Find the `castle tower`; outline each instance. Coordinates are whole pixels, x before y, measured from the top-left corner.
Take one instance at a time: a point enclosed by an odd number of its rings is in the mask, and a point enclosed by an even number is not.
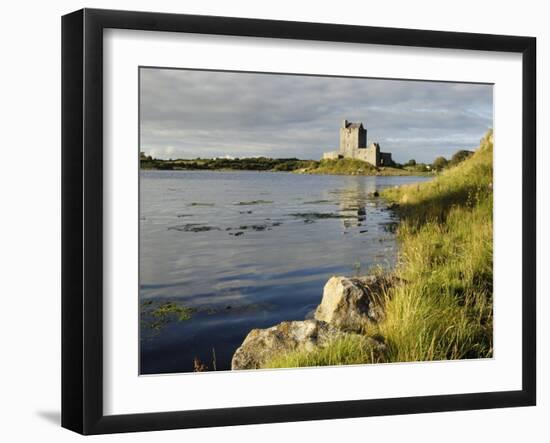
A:
[[[358,150],[366,147],[367,132],[362,123],[353,123],[346,120],[343,120],[340,130],[340,139],[339,154],[344,157],[355,158],[359,155]]]
[[[367,139],[367,131],[362,123],[354,123],[344,119],[339,131],[340,138],[339,151],[324,152],[322,159],[331,160],[335,160],[341,158],[351,158],[365,161],[377,167],[382,166],[393,166],[394,164],[391,153],[381,152],[379,143],[372,143],[367,147],[366,143]]]

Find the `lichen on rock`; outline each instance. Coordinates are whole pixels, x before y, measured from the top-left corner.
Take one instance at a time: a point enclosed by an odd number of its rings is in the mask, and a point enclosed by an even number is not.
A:
[[[364,277],[353,278],[341,277],[332,277],[325,285],[321,303],[317,308],[313,318],[328,323],[335,328],[347,332],[363,332],[371,325],[379,322],[384,319],[383,300],[383,289],[390,283],[388,277],[380,275],[373,275]]]
[[[264,363],[275,355],[293,351],[310,351],[329,342],[340,333],[327,323],[313,319],[301,321],[287,321],[266,329],[252,329],[234,354],[232,360],[232,370],[261,368]]]

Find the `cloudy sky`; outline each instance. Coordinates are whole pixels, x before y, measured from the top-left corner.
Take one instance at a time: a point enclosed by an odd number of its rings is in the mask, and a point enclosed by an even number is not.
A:
[[[475,147],[486,130],[492,126],[493,90],[491,85],[410,81],[219,72],[142,68],[140,85],[141,103],[141,150],[158,158],[185,158],[230,156],[239,157],[265,156],[278,158],[295,157],[306,159],[319,159],[323,152],[338,149],[338,130],[343,119],[365,123],[367,130],[367,142],[379,142],[383,152],[392,152],[395,161],[404,162],[413,158],[418,161],[431,162],[438,155],[450,157],[456,150]]]

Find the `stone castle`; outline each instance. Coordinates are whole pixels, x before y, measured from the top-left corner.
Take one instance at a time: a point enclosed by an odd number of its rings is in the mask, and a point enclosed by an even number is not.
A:
[[[382,166],[390,166],[394,164],[391,153],[385,153],[380,151],[380,145],[377,143],[371,143],[368,147],[366,143],[367,137],[367,132],[362,123],[354,123],[344,120],[340,129],[340,143],[339,150],[324,153],[322,158],[325,159],[351,158],[365,161],[377,167]]]

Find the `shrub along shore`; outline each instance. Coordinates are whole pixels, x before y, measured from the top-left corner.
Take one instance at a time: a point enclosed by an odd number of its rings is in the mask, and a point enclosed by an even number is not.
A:
[[[490,131],[481,141],[480,146],[473,155],[457,165],[445,170],[430,182],[403,186],[383,191],[382,196],[400,216],[397,235],[400,246],[398,262],[392,276],[397,283],[383,288],[381,295],[384,312],[383,319],[366,328],[359,334],[340,335],[328,344],[306,351],[291,351],[275,356],[264,363],[262,367],[279,368],[386,362],[397,362],[479,358],[490,358],[493,354],[493,189],[493,137]],[[373,352],[371,338],[384,343],[383,351]]]

